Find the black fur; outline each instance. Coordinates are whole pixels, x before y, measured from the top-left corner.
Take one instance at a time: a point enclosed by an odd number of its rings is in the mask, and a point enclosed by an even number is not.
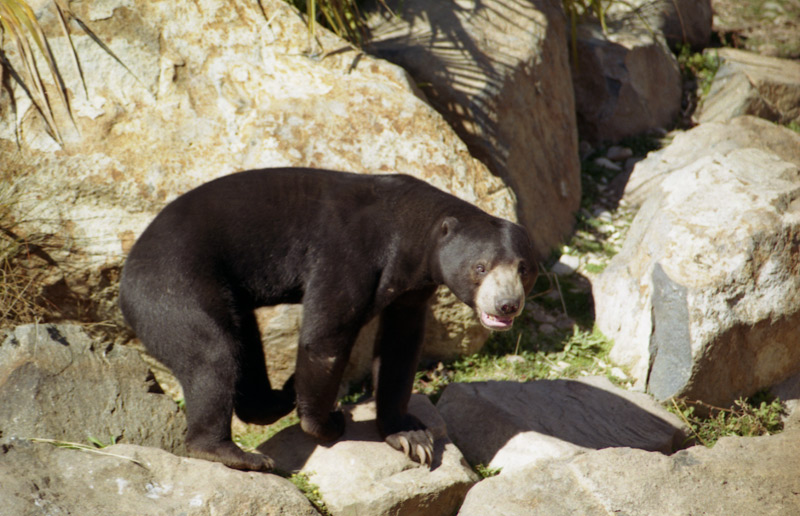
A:
[[[187,445],[192,455],[219,461],[237,469],[262,470],[273,466],[266,456],[242,452],[231,440],[230,422],[233,411],[243,420],[266,425],[290,411],[296,399],[303,430],[321,440],[334,440],[344,432],[343,415],[332,411],[342,375],[358,330],[374,316],[380,315],[380,328],[376,346],[376,390],[379,430],[396,447],[398,433],[418,445],[423,425],[406,411],[423,337],[426,306],[437,285],[446,284],[460,299],[471,306],[480,281],[473,264],[519,262],[526,293],[530,288],[537,271],[530,242],[523,227],[491,216],[457,198],[409,176],[393,175],[372,176],[297,168],[241,172],[212,181],[181,196],[164,208],[141,236],[128,256],[121,279],[120,302],[124,315],[150,353],[172,370],[184,389],[188,421]],[[304,310],[294,382],[278,390],[270,386],[259,333],[253,313],[254,308],[283,303],[302,303]]]

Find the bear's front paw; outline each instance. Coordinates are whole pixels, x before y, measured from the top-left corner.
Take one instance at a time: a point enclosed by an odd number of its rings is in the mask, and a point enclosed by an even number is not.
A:
[[[345,419],[343,413],[339,411],[329,412],[328,419],[323,424],[312,418],[301,416],[301,427],[304,432],[312,436],[322,442],[328,442],[333,441],[341,437],[344,432],[345,426]]]
[[[386,443],[396,449],[401,451],[412,460],[431,467],[433,460],[433,455],[434,439],[432,433],[426,429],[419,429],[399,432],[388,435],[385,439]]]

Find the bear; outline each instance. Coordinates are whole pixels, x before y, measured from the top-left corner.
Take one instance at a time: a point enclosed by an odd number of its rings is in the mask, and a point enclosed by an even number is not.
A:
[[[434,439],[423,423],[407,411],[423,340],[426,310],[437,285],[447,285],[457,298],[474,309],[482,325],[492,330],[508,330],[521,311],[538,273],[534,250],[526,230],[521,225],[489,215],[471,204],[408,175],[397,174],[369,175],[305,168],[274,168],[239,172],[210,181],[177,197],[156,216],[131,248],[121,273],[119,303],[124,317],[150,354],[169,368],[183,387],[188,429],[185,442],[190,456],[220,462],[234,469],[264,471],[274,468],[273,461],[264,454],[243,452],[231,439],[232,413],[247,423],[270,424],[296,407],[302,430],[322,443],[336,440],[344,433],[344,414],[334,409],[342,376],[359,329],[376,316],[380,323],[374,347],[373,380],[378,429],[384,441],[418,463],[432,465]],[[254,309],[284,303],[302,304],[303,312],[294,376],[280,388],[271,387]]]

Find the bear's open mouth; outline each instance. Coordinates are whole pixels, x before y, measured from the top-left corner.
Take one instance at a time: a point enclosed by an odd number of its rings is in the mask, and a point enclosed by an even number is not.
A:
[[[513,324],[514,318],[513,316],[501,316],[489,314],[479,309],[480,320],[483,326],[491,330],[500,331],[507,330],[511,328]]]

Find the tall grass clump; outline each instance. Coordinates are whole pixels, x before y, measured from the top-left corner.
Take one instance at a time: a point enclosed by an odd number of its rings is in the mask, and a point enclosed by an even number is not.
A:
[[[34,12],[25,0],[0,0],[0,81],[1,86],[10,90],[7,80],[6,73],[17,82],[44,120],[51,135],[58,143],[62,143],[61,135],[54,113],[50,97],[54,90],[74,126],[75,122],[67,92],[67,88],[45,32],[39,23]],[[61,31],[69,45],[71,60],[80,78],[84,94],[88,96],[84,75],[67,25],[73,21],[98,45],[130,73],[131,71],[111,50],[70,8],[68,0],[52,0]],[[55,87],[47,89],[36,57],[37,53],[43,58]],[[7,37],[13,45],[17,55],[17,67],[12,63],[4,49]],[[12,102],[10,107],[15,108],[16,103]]]
[[[356,0],[286,0],[302,12],[306,13],[310,33],[314,35],[316,23],[319,23],[332,31],[338,36],[358,47],[362,46],[366,35],[366,23]]]

